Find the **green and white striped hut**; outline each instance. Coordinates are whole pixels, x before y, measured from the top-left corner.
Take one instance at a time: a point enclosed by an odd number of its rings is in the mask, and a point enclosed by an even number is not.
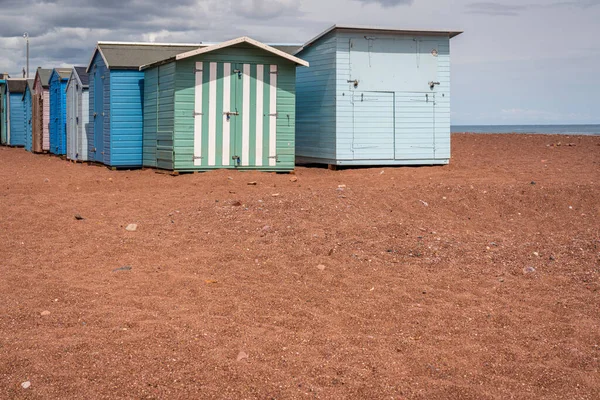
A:
[[[296,66],[308,67],[309,63],[291,55],[299,47],[289,46],[270,46],[246,37],[242,37],[222,43],[204,46],[155,63],[139,67],[144,73],[144,109],[143,160],[144,166],[177,171],[197,171],[228,168],[273,171],[290,171],[294,169],[295,159],[295,104]]]

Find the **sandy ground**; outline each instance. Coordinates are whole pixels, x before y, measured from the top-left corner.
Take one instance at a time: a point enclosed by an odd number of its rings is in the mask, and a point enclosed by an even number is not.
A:
[[[579,137],[454,134],[453,159],[447,167],[349,169],[340,171],[300,167],[295,175],[224,171],[173,177],[152,171],[111,171],[103,167],[69,163],[55,157],[29,154],[22,149],[0,148],[0,399],[228,398],[233,399],[341,398],[376,399],[599,399],[600,387],[600,137]],[[125,231],[129,223],[139,224],[136,232]]]

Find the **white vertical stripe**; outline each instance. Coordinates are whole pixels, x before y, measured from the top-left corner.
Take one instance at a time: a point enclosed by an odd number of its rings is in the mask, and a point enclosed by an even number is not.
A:
[[[202,120],[203,94],[203,84],[203,62],[196,62],[195,83],[195,105],[194,109],[196,113],[194,117],[194,166],[202,166],[202,159],[200,158],[202,155]]]
[[[243,64],[243,111],[242,142],[242,151],[241,162],[242,166],[249,166],[249,152],[250,130],[250,64]]]
[[[263,90],[264,82],[264,65],[257,65],[256,102],[256,157],[255,166],[263,166],[263,127],[264,95]]]
[[[270,65],[270,107],[269,114],[270,112],[269,137],[269,166],[276,166],[277,162],[276,158],[277,152],[277,136],[277,131],[277,75],[277,65]]]
[[[217,92],[217,62],[211,62],[210,65],[209,97],[209,112],[208,119],[209,117],[208,148],[208,166],[215,166],[216,162],[216,110],[217,106],[216,102]]]
[[[231,106],[231,100],[230,96],[231,92],[231,63],[224,63],[224,67],[223,100],[223,112],[232,112],[236,110],[230,110]],[[222,164],[227,166],[230,165],[230,131],[231,117],[228,121],[227,115],[223,115],[223,160]]]

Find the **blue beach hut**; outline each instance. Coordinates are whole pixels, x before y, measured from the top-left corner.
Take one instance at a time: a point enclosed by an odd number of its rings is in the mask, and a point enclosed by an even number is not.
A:
[[[296,161],[327,164],[331,166],[374,165],[421,165],[448,164],[450,159],[450,39],[462,33],[457,31],[420,31],[336,25],[323,32],[303,46],[295,55],[311,63],[311,68],[297,68],[297,96]]]
[[[7,83],[8,91],[8,123],[7,144],[11,146],[20,147],[24,147],[26,138],[24,117],[25,116],[23,96],[27,83],[27,79],[8,79]]]
[[[90,118],[88,134],[88,159],[118,168],[134,168],[142,166],[143,142],[143,100],[144,72],[139,71],[140,66],[153,63],[198,48],[202,44],[168,44],[146,43],[98,42],[87,68],[89,76],[89,108]]]
[[[71,69],[65,68],[55,68],[52,72],[49,80],[50,102],[50,118],[49,122],[50,152],[57,155],[66,155],[66,86],[70,75]]]
[[[27,79],[27,84],[24,92],[22,97],[24,116],[23,120],[25,133],[25,148],[27,151],[32,152],[32,110],[33,88],[34,79]]]

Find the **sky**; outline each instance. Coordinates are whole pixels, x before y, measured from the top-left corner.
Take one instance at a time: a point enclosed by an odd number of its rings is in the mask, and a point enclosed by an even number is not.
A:
[[[600,108],[597,93],[600,89],[600,0],[499,0],[495,1],[451,0],[143,0],[0,0],[0,71],[19,77],[26,63],[24,31],[28,32],[30,39],[30,72],[33,76],[36,67],[66,67],[74,65],[87,65],[97,41],[141,41],[193,43],[221,41],[244,36],[271,43],[303,43],[335,23],[410,29],[459,30],[466,32],[451,41],[452,124],[600,124]]]

